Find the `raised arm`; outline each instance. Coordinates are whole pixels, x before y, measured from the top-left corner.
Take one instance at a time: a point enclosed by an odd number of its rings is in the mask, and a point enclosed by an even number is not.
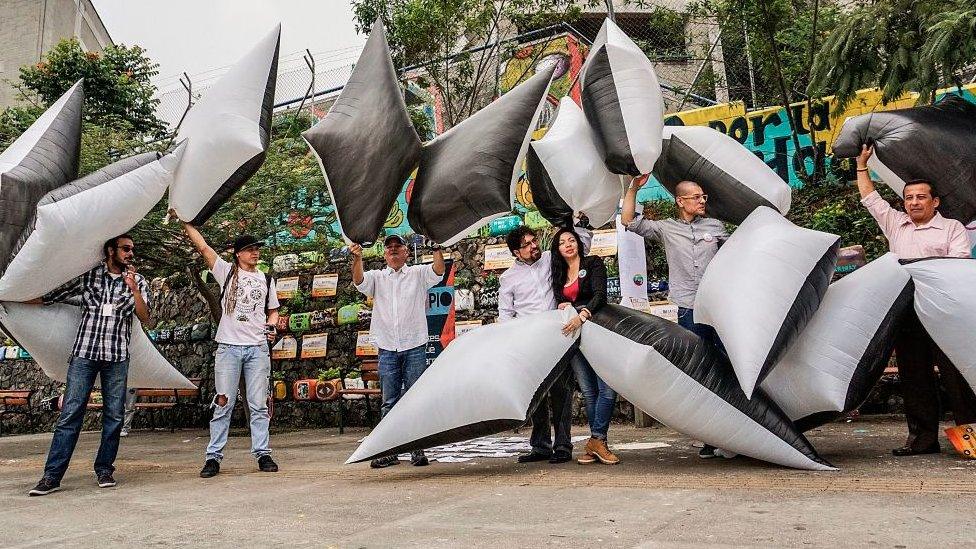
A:
[[[187,222],[183,222],[184,231],[187,235],[193,245],[203,257],[208,267],[212,269],[218,256],[214,250],[209,245],[196,227]]]
[[[649,175],[643,175],[633,179],[630,184],[624,196],[621,214],[621,223],[626,226],[632,222],[636,214],[636,207],[637,193],[649,179]]]
[[[364,273],[362,253],[362,246],[356,243],[349,244],[350,255],[352,256],[352,267],[351,265],[353,283],[358,286],[364,282]]]
[[[862,152],[856,159],[857,184],[860,195],[862,199],[866,197],[876,190],[873,182],[870,178],[870,173],[867,163],[873,152],[873,146],[862,145]]]
[[[434,250],[433,255],[433,262],[432,267],[434,272],[439,276],[443,276],[446,270],[446,266],[442,248],[439,247]]]

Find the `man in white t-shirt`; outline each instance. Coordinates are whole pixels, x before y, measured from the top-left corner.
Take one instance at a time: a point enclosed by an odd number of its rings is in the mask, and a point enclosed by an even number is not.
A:
[[[385,416],[401,397],[421,375],[426,367],[425,349],[428,338],[425,308],[429,289],[440,282],[445,272],[445,264],[441,249],[435,249],[432,265],[406,265],[409,253],[405,240],[398,235],[389,235],[384,242],[384,256],[387,268],[364,272],[361,246],[354,244],[350,245],[353,281],[359,291],[374,299],[370,331],[378,347],[379,371],[383,402],[381,413]],[[380,468],[398,464],[397,456],[392,455],[372,460],[371,467]],[[411,462],[417,466],[427,465],[428,461],[423,451],[413,452]]]
[[[225,261],[209,246],[199,231],[189,223],[184,223],[184,229],[193,244],[203,257],[220,285],[222,314],[215,339],[218,344],[214,367],[215,383],[214,412],[210,425],[210,442],[206,451],[206,461],[199,475],[204,478],[214,477],[219,472],[240,381],[243,375],[249,412],[252,444],[251,453],[257,459],[260,472],[276,472],[279,468],[270,455],[269,440],[269,382],[271,363],[268,342],[274,339],[279,307],[273,278],[257,269],[262,242],[250,235],[239,236],[234,243],[234,264]]]

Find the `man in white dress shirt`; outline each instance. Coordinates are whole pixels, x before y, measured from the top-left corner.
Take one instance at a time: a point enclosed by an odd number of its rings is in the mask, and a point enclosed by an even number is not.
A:
[[[384,242],[384,257],[388,267],[364,272],[361,245],[351,244],[353,282],[358,290],[374,300],[370,330],[379,350],[379,371],[383,402],[381,411],[384,417],[426,369],[425,349],[428,339],[425,308],[429,289],[440,282],[445,272],[445,264],[441,249],[435,249],[433,264],[406,266],[409,252],[405,239],[398,235],[389,235]],[[374,469],[398,464],[396,454],[375,459],[370,463]],[[428,460],[421,449],[413,453],[411,461],[416,466],[428,465]]]

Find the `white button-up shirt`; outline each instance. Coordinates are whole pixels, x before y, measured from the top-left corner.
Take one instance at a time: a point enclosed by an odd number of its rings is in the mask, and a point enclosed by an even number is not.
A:
[[[356,285],[357,289],[374,300],[370,330],[378,348],[389,351],[402,351],[425,345],[428,341],[426,310],[428,289],[442,281],[442,276],[433,271],[433,265],[421,265],[405,266],[396,272],[390,267],[365,272],[363,282]]]
[[[551,277],[551,254],[548,250],[541,254],[541,258],[530,265],[517,260],[515,264],[500,275],[498,311],[498,321],[502,322],[518,317],[526,316],[554,309],[557,305],[553,295]]]

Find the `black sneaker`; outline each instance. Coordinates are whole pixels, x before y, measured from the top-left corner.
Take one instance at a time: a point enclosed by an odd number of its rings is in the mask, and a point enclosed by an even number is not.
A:
[[[552,454],[544,454],[540,452],[532,451],[532,452],[520,455],[516,458],[518,463],[528,463],[533,462],[546,461],[552,458]]]
[[[429,461],[425,454],[423,450],[418,450],[411,453],[411,464],[414,466],[425,466],[429,465]]]
[[[698,456],[703,459],[708,459],[718,457],[715,452],[716,448],[713,446],[705,444],[699,452]]]
[[[387,467],[397,465],[399,462],[397,455],[391,455],[371,460],[370,467],[375,469]]]
[[[116,481],[111,473],[96,473],[97,483],[100,488],[104,488],[113,487],[117,485]]]
[[[28,494],[30,496],[42,496],[60,490],[60,483],[44,476]]]
[[[564,450],[558,450],[553,453],[552,457],[548,460],[550,464],[559,464],[569,462],[572,458],[572,453]]]
[[[258,458],[258,464],[260,472],[278,472],[278,467],[270,455],[263,455]]]
[[[210,478],[215,476],[219,473],[220,467],[220,462],[215,459],[207,459],[203,468],[200,473],[200,478]]]

